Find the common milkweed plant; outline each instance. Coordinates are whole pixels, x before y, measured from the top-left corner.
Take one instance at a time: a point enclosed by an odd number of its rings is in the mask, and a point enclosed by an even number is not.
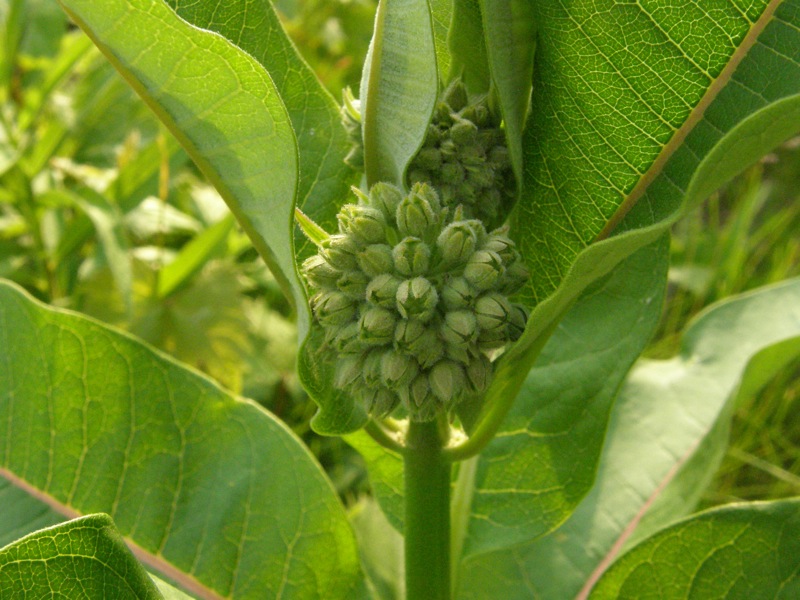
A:
[[[718,304],[690,324],[677,357],[661,361],[638,359],[657,322],[667,280],[669,227],[682,213],[800,129],[800,0],[730,1],[380,0],[360,90],[330,97],[291,45],[268,0],[58,0],[176,137],[220,193],[295,306],[300,340],[298,371],[318,410],[311,424],[320,434],[341,436],[364,456],[376,502],[348,514],[312,455],[275,416],[134,339],[84,317],[41,305],[9,283],[0,286],[0,478],[2,492],[0,594],[3,598],[62,597],[345,598],[797,598],[800,594],[800,501],[794,500],[732,505],[692,515],[703,488],[724,452],[732,405],[800,354],[800,281],[789,281]]]

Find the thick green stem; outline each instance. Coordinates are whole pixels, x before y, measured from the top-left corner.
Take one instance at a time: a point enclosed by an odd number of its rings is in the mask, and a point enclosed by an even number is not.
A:
[[[405,559],[407,600],[449,600],[451,592],[450,569],[450,482],[451,464],[442,456],[443,437],[439,425],[435,422],[419,423],[410,421],[407,436],[407,445],[404,455],[405,499]]]

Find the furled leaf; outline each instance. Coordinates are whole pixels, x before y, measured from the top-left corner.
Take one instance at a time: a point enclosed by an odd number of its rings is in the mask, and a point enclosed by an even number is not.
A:
[[[536,42],[535,4],[527,0],[481,0],[489,68],[498,97],[503,116],[509,151],[517,180],[522,180],[522,135],[529,107],[532,85],[534,51]]]
[[[193,593],[207,597],[266,598],[348,598],[360,579],[354,539],[343,509],[326,477],[302,444],[278,420],[253,403],[230,396],[209,380],[129,337],[86,318],[41,306],[11,285],[0,285],[0,347],[10,349],[0,361],[0,477],[26,493],[37,507],[43,502],[65,516],[102,511],[110,514],[122,534],[136,544],[140,560]],[[13,514],[25,516],[19,507]]]
[[[453,4],[453,12],[448,41],[452,58],[451,75],[455,77],[460,76],[471,93],[481,94],[489,92],[490,80],[489,67],[480,0],[456,0]]]
[[[626,543],[648,534],[692,510],[724,450],[731,410],[738,398],[755,391],[788,362],[800,356],[800,280],[793,280],[718,304],[696,319],[687,331],[678,357],[661,361],[640,360],[628,376],[613,411],[594,488],[562,527],[536,542],[480,557],[463,581],[464,598],[477,598],[490,591],[510,599],[533,597],[554,600],[587,591]]]
[[[431,11],[436,56],[437,60],[437,67],[440,80],[444,81],[449,77],[452,58],[448,46],[447,37],[452,18],[453,8],[453,0],[429,0]]]
[[[697,598],[710,599],[741,599],[766,598],[778,600],[790,600],[800,595],[800,499],[737,505],[709,511],[675,525],[655,535],[626,554],[604,575],[591,595],[594,600],[655,597],[666,600]]]
[[[226,201],[296,306],[305,305],[305,294],[297,276],[292,247],[293,211],[298,172],[297,152],[295,138],[286,110],[270,77],[256,60],[217,34],[192,27],[159,0],[111,0],[99,4],[90,0],[66,0],[61,4],[180,141]]]
[[[366,178],[369,186],[382,181],[403,186],[406,167],[421,145],[438,95],[438,80],[436,55],[430,8],[427,0],[381,0],[377,10],[374,33],[364,68],[361,85],[361,99]]]
[[[126,546],[110,517],[104,514],[93,514],[33,533],[0,550],[0,596],[7,598],[43,598],[47,597],[125,599],[155,600],[163,597],[156,586]]]

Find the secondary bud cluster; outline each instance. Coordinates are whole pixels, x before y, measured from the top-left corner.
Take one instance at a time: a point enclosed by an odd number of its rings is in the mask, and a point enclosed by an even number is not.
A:
[[[402,403],[413,420],[428,420],[470,394],[479,394],[487,388],[494,370],[489,358],[521,335],[528,317],[524,308],[507,300],[526,280],[528,275],[513,244],[502,228],[488,233],[481,221],[465,218],[460,208],[452,211],[442,205],[435,191],[427,184],[415,184],[408,195],[390,184],[378,183],[367,196],[359,193],[360,203],[343,205],[338,216],[339,231],[321,244],[319,253],[303,262],[303,273],[316,293],[310,298],[314,317],[325,330],[325,348],[336,357],[335,386],[355,395],[375,417],[387,415]]]
[[[449,206],[463,205],[465,216],[481,219],[486,224],[503,222],[516,194],[515,181],[505,137],[498,120],[490,110],[486,98],[476,103],[469,103],[466,89],[457,81],[448,87],[437,107],[422,147],[409,166],[408,183],[423,182],[431,184],[438,192],[444,205]]]

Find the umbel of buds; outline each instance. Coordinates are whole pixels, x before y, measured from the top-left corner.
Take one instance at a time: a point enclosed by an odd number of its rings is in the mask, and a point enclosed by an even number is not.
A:
[[[474,103],[469,102],[466,90],[461,82],[456,80],[445,91],[436,109],[426,135],[423,146],[410,164],[407,177],[410,184],[424,182],[431,184],[440,195],[440,199],[445,206],[462,205],[466,217],[479,219],[488,224],[501,223],[510,209],[516,193],[515,181],[504,134],[500,126],[500,119],[491,112],[486,96]]]
[[[494,367],[489,359],[521,335],[528,317],[524,308],[507,300],[527,279],[527,272],[504,228],[488,233],[479,219],[465,219],[462,211],[444,208],[436,192],[426,184],[415,184],[408,195],[390,184],[378,183],[366,195],[358,191],[359,203],[343,205],[338,215],[339,231],[319,243],[319,253],[305,260],[302,270],[314,293],[311,299],[312,313],[325,332],[324,350],[336,361],[334,384],[360,400],[372,416],[386,416],[401,404],[413,420],[428,421],[466,397],[484,392],[491,380]]]

